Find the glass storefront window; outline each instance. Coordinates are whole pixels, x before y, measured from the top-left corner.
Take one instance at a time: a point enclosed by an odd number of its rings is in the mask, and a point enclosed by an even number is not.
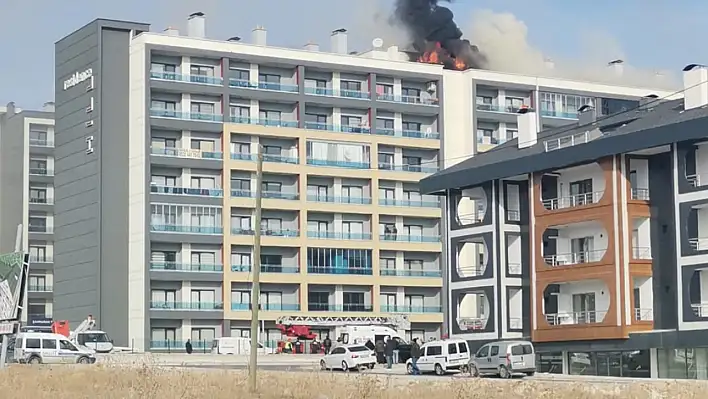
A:
[[[642,350],[640,351],[622,352],[622,367],[621,376],[623,377],[638,378],[651,378],[650,365],[650,350]]]
[[[569,352],[568,356],[569,374],[574,375],[596,375],[597,369],[597,365],[595,353],[591,352],[590,353],[582,352]]]
[[[657,360],[658,376],[659,378],[680,379],[687,379],[689,374],[688,375],[687,349],[657,349]]]
[[[650,354],[649,350],[640,350],[642,351],[610,352],[568,352],[568,358],[569,374],[574,375],[583,375],[638,378],[650,378]]]
[[[597,370],[597,375],[600,376],[621,377],[622,365],[622,352],[596,352]]]
[[[562,363],[563,359],[562,352],[550,352],[552,353],[537,354],[537,371],[541,373],[562,374],[563,367]]]

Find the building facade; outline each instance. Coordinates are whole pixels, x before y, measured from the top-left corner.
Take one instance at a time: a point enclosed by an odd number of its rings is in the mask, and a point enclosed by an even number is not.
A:
[[[517,113],[518,139],[426,178],[420,183],[424,193],[446,193],[450,221],[449,245],[457,262],[470,261],[464,247],[471,242],[481,242],[490,255],[482,276],[464,283],[460,263],[450,262],[452,276],[449,315],[452,332],[480,345],[491,339],[522,337],[532,340],[538,349],[541,372],[619,376],[708,379],[708,349],[701,337],[705,335],[701,247],[701,148],[708,123],[708,68],[690,65],[684,72],[684,89],[679,96],[652,96],[642,99],[636,108],[603,118],[594,106],[580,107],[578,123],[570,126],[540,130],[538,113],[530,107]],[[468,201],[481,202],[486,213],[469,227],[461,229],[459,209]]]
[[[436,197],[421,194],[417,182],[442,166],[482,150],[474,133],[487,117],[503,135],[512,130],[517,95],[537,99],[544,92],[577,94],[615,101],[637,100],[646,90],[549,80],[483,71],[443,71],[442,66],[402,61],[408,57],[393,47],[352,55],[347,47],[346,30],[332,32],[331,52],[320,51],[315,44],[299,50],[269,47],[264,28],[254,29],[251,42],[207,40],[203,14],[190,15],[185,36],[171,28],[158,35],[142,24],[98,19],[56,43],[57,163],[57,195],[56,274],[62,277],[54,292],[56,316],[76,323],[91,313],[118,343],[152,351],[181,345],[187,338],[206,345],[213,337],[249,334],[254,229],[262,229],[261,301],[264,340],[281,339],[276,322],[297,317],[321,334],[333,334],[332,326],[375,318],[406,319],[399,327],[408,337],[437,338],[445,332],[443,310],[447,307],[446,278],[445,206]],[[262,226],[255,226],[256,161],[259,148],[264,154]],[[573,115],[561,112],[543,118],[548,124],[573,123]],[[512,107],[487,109],[483,86],[492,97],[492,106],[511,101]],[[548,109],[567,110],[570,97],[560,97]]]
[[[54,103],[46,103],[42,111],[22,110],[11,103],[0,109],[0,172],[4,189],[0,191],[0,253],[14,252],[18,225],[22,225],[23,238],[20,247],[30,253],[30,269],[26,307],[23,317],[29,324],[38,323],[52,318],[53,267],[54,187]]]

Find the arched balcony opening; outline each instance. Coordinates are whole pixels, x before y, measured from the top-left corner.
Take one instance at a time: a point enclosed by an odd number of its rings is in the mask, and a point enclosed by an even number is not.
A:
[[[604,172],[601,166],[597,163],[589,164],[568,168],[546,173],[541,177],[541,200],[544,207],[548,210],[556,210],[589,205],[599,202],[603,196],[606,188],[606,184]]]
[[[565,282],[550,284],[543,290],[543,315],[547,323],[552,326],[588,324],[598,324],[604,321],[611,303],[610,293],[606,283],[601,280],[582,280],[584,281]]]
[[[457,301],[457,322],[460,329],[464,332],[480,332],[486,330],[491,308],[489,298],[485,295],[483,291],[475,292],[460,294]]]
[[[456,217],[457,221],[460,226],[468,226],[478,224],[483,222],[487,211],[487,206],[488,200],[485,191],[480,187],[463,190],[457,204],[457,212]]]
[[[602,260],[608,247],[608,234],[604,226],[596,221],[583,222],[551,226],[544,231],[542,253],[546,265],[552,267],[562,267],[597,262]]]
[[[466,278],[483,276],[487,266],[489,258],[487,248],[483,239],[479,238],[475,239],[467,239],[459,244],[457,248],[457,273],[462,278]]]

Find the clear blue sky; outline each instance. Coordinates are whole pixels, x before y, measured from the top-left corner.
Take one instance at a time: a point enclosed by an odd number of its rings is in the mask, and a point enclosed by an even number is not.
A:
[[[117,1],[101,0],[0,0],[0,36],[2,40],[0,61],[0,105],[14,100],[19,107],[33,108],[53,99],[54,43],[62,37],[96,18],[120,19],[151,23],[153,31],[161,31],[169,25],[183,28],[187,14],[200,10],[208,15],[208,37],[225,39],[236,34],[247,39],[254,25],[263,25],[269,30],[268,42],[274,45],[298,47],[312,39],[326,45],[331,30],[343,27],[349,28],[352,40],[360,51],[370,40],[366,33],[354,31],[357,26],[363,26],[366,8],[376,1],[383,12],[389,9],[391,0],[123,0]],[[708,6],[706,1],[688,0],[673,2],[662,0],[598,0],[590,2],[559,0],[514,1],[508,0],[459,0],[452,7],[460,26],[466,26],[474,10],[489,9],[499,12],[511,12],[528,26],[530,43],[551,57],[574,58],[583,56],[580,41],[597,41],[596,46],[602,47],[609,38],[620,47],[627,62],[641,68],[678,70],[688,63],[708,63],[708,51],[702,38]]]

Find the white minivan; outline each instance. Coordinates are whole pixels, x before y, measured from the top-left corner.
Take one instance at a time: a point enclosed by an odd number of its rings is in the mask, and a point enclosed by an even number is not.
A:
[[[75,363],[84,364],[92,364],[96,362],[95,351],[89,348],[78,346],[71,342],[64,336],[60,334],[33,332],[23,332],[16,335],[13,357],[16,362],[26,364],[71,364]]]
[[[222,337],[213,339],[211,354],[221,354],[238,355],[236,354],[250,355],[251,346],[251,342],[250,338],[242,337]],[[259,354],[274,354],[276,350],[265,346],[261,343],[258,342]]]
[[[466,371],[470,360],[470,356],[468,343],[464,340],[460,339],[448,339],[444,340],[432,341],[426,343],[421,346],[421,356],[416,363],[421,373],[425,373],[434,372],[438,375],[443,375],[449,371],[454,370]],[[408,359],[406,363],[407,372],[413,375],[413,370],[412,359]]]

